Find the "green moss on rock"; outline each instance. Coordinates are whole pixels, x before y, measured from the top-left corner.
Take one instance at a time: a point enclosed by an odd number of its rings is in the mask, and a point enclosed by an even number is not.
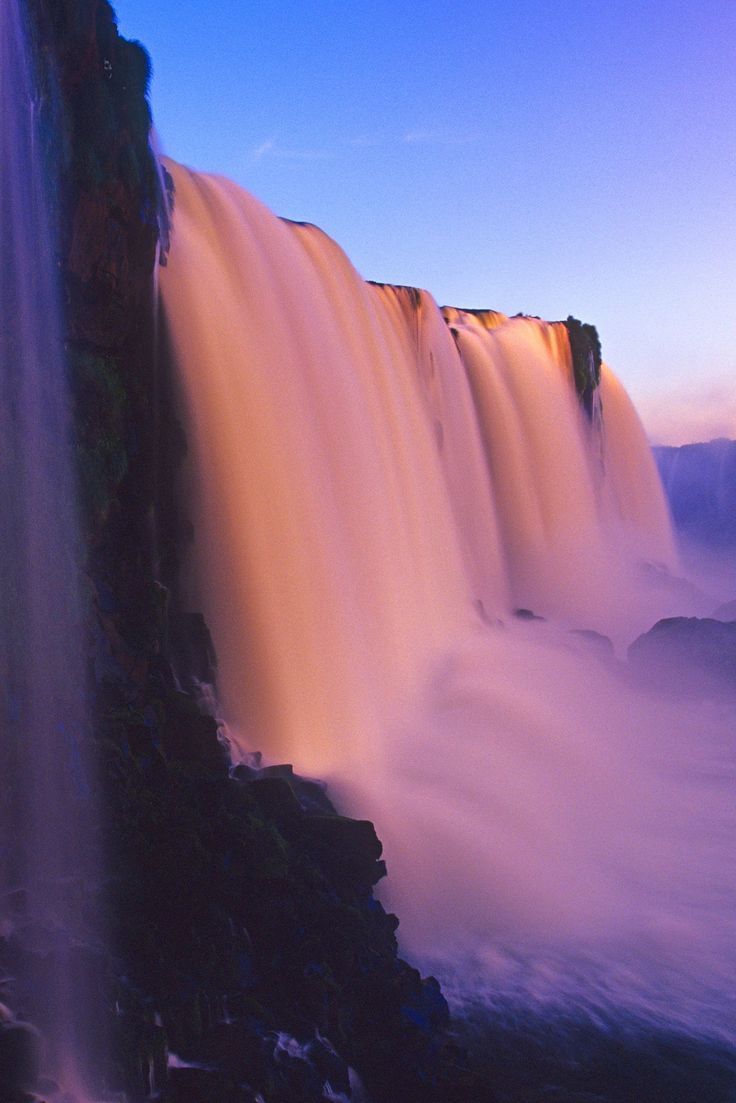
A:
[[[599,336],[595,325],[583,323],[569,315],[564,324],[567,328],[571,352],[574,378],[576,389],[581,402],[589,417],[593,415],[594,396],[600,382],[602,356]]]

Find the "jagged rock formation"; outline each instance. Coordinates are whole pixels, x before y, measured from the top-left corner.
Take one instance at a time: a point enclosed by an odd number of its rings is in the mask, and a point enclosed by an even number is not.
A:
[[[628,649],[629,664],[636,675],[648,685],[674,695],[713,697],[736,696],[736,622],[707,618],[675,617],[660,620],[647,632],[637,638]]]

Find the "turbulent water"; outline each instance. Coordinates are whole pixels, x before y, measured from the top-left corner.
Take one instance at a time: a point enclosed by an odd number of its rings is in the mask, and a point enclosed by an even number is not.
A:
[[[678,612],[676,591],[646,583],[677,569],[677,559],[661,486],[637,416],[616,377],[604,366],[600,392],[603,419],[586,417],[575,394],[566,328],[529,318],[439,308],[425,291],[364,283],[336,244],[314,227],[280,221],[234,184],[171,165],[177,187],[173,242],[161,289],[180,373],[190,441],[196,536],[193,590],[199,587],[218,653],[220,689],[230,734],[240,750],[257,749],[330,779],[348,810],[374,818],[390,864],[386,895],[400,913],[403,946],[437,967],[460,1002],[478,994],[484,1004],[619,1014],[733,1041],[734,882],[728,847],[734,828],[730,705],[667,704],[631,689],[621,664],[599,638],[570,631],[583,628],[610,635],[619,650],[658,616]],[[512,611],[528,608],[546,620],[518,620]]]
[[[80,1092],[80,1068],[90,1048],[90,1024],[84,1021],[89,979],[73,933],[84,908],[91,847],[91,793],[84,759],[85,721],[80,603],[77,591],[79,564],[71,444],[54,246],[46,200],[45,170],[38,109],[19,2],[4,0],[0,10],[0,394],[0,722],[0,822],[3,844],[0,854],[0,933],[14,953],[18,972],[3,980],[2,999],[43,1027],[47,1048],[44,1067],[69,1089]]]

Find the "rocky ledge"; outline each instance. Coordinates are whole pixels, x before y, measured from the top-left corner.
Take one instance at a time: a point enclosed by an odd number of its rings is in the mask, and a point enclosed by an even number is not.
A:
[[[650,687],[670,694],[720,698],[736,696],[736,620],[724,621],[710,618],[676,617],[661,620],[631,644],[628,650],[629,665],[638,679]]]

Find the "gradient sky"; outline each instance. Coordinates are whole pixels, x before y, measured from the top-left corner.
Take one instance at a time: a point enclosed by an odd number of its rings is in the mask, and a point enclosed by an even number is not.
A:
[[[339,242],[365,278],[426,286],[440,303],[521,311],[552,319],[572,314],[598,325],[606,357],[630,390],[654,437],[700,439],[736,428],[736,0],[526,0],[448,4],[435,0],[377,0],[355,7],[332,0],[254,4],[239,0],[114,0],[123,34],[141,40],[153,57],[153,114],[164,150],[179,161],[235,178],[281,215],[315,222]]]

